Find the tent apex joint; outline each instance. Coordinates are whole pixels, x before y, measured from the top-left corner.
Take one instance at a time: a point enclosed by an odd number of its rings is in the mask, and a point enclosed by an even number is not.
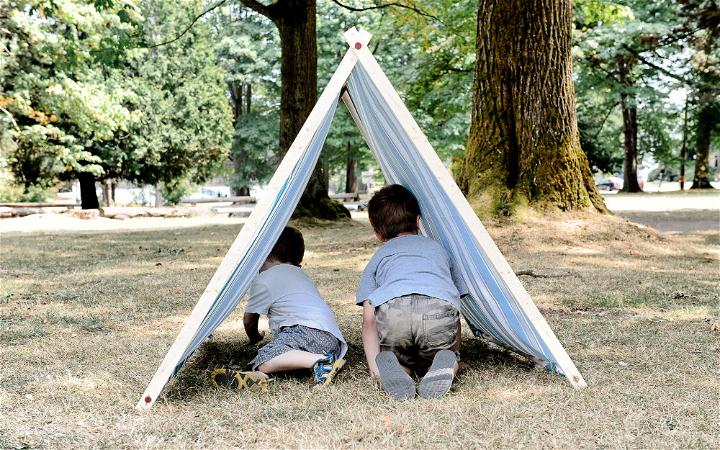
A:
[[[356,27],[350,27],[344,34],[346,41],[350,47],[359,50],[363,47],[367,47],[367,45],[372,36],[370,33],[365,30],[361,29],[357,29]]]

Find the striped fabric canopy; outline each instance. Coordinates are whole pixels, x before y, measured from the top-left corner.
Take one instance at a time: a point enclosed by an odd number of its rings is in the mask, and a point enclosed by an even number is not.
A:
[[[441,243],[453,258],[454,265],[461,273],[470,297],[463,297],[463,314],[470,325],[502,344],[543,361],[555,363],[555,359],[532,324],[524,314],[488,255],[475,239],[467,224],[454,206],[447,192],[438,183],[432,169],[421,156],[396,115],[384,107],[385,103],[377,87],[362,65],[358,63],[347,84],[350,98],[359,117],[358,126],[377,159],[388,182],[401,184],[413,193],[420,203],[423,233]]]
[[[291,216],[316,164],[341,96],[369,146],[376,156],[387,179],[405,186],[417,197],[421,208],[423,233],[440,242],[450,254],[466,285],[469,295],[462,298],[462,312],[473,331],[507,347],[548,364],[549,368],[566,375],[573,387],[585,387],[585,382],[506,261],[489,236],[372,55],[367,49],[369,34],[352,28],[345,35],[350,47],[269,184],[266,194],[258,203],[205,290],[137,405],[141,410],[151,407],[169,379],[179,371],[187,359],[236,307]]]

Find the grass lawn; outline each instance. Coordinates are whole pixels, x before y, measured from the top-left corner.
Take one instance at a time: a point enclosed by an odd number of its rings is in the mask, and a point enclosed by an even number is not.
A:
[[[150,412],[138,412],[134,406],[239,229],[237,225],[133,231],[4,233],[0,245],[0,448],[55,447],[500,447],[720,447],[720,233],[661,234],[614,217],[579,215],[558,219],[534,217],[520,223],[488,223],[488,229],[516,271],[531,270],[548,278],[520,277],[590,386],[576,392],[564,379],[533,369],[513,354],[489,349],[464,330],[463,357],[469,366],[443,400],[391,401],[368,380],[360,339],[360,311],[351,301],[361,271],[377,246],[366,220],[331,226],[301,225],[308,249],[304,266],[332,307],[350,346],[348,363],[333,385],[322,391],[310,390],[309,380],[286,380],[259,394],[214,389],[207,375],[216,366],[245,364],[254,354],[242,330],[241,311],[236,312],[192,358]]]

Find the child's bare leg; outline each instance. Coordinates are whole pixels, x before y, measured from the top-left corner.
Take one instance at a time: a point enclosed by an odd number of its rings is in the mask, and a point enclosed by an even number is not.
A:
[[[312,353],[299,350],[291,350],[267,361],[258,366],[257,370],[265,374],[300,369],[310,369],[319,360],[325,358],[325,355]]]

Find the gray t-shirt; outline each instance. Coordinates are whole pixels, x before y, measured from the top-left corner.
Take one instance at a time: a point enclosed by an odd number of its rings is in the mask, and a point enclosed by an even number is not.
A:
[[[448,301],[456,308],[460,309],[459,291],[465,291],[464,285],[453,272],[451,258],[444,248],[433,239],[420,235],[402,235],[385,242],[372,257],[362,274],[359,286],[356,292],[356,303],[361,304],[368,299],[373,307],[377,307],[394,298],[411,294],[421,294]]]
[[[341,353],[338,358],[343,357],[348,347],[338,327],[332,312],[321,296],[313,282],[299,267],[288,264],[281,264],[270,267],[256,276],[249,289],[249,298],[245,309],[245,313],[255,313],[268,316],[271,331],[275,337],[283,326],[301,325],[329,332],[341,341]]]

